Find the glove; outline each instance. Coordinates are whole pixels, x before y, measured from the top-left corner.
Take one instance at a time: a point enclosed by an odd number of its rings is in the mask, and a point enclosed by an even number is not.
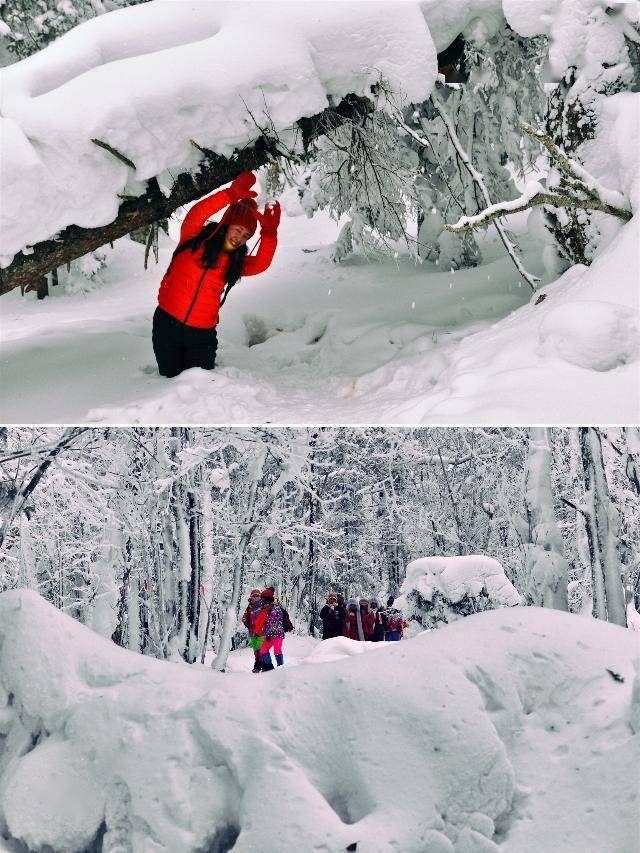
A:
[[[231,205],[241,199],[248,198],[256,198],[258,193],[249,189],[256,183],[256,176],[251,172],[244,172],[236,177],[227,191],[229,195]]]
[[[267,234],[276,234],[281,215],[281,208],[279,202],[276,201],[275,203],[267,205],[261,219],[261,232]]]

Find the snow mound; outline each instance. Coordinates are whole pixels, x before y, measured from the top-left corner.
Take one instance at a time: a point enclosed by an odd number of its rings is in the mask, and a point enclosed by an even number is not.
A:
[[[321,641],[304,660],[304,664],[310,664],[327,663],[362,654],[371,651],[377,650],[385,647],[384,643],[361,642],[345,637],[337,637]]]
[[[77,26],[42,51],[1,71],[3,100],[0,130],[3,143],[1,234],[0,252],[5,266],[20,249],[51,237],[69,224],[95,228],[114,220],[120,201],[118,194],[142,195],[145,181],[156,176],[162,186],[170,186],[176,173],[195,168],[201,155],[189,140],[225,156],[257,139],[259,127],[271,126],[286,139],[286,129],[303,116],[313,115],[348,93],[367,95],[382,76],[400,96],[416,102],[428,97],[437,75],[436,51],[418,3],[370,3],[171,3],[157,1],[110,12]],[[91,140],[104,141],[134,163],[134,170]]]
[[[621,628],[553,611],[525,608],[487,612],[385,648],[385,654],[362,654],[324,666],[288,668],[263,675],[213,673],[209,668],[151,660],[119,648],[50,606],[33,592],[20,591],[0,595],[0,673],[2,734],[0,738],[0,835],[12,845],[18,838],[39,850],[48,845],[58,851],[124,849],[144,853],[208,851],[246,853],[260,849],[342,851],[355,843],[359,853],[518,853],[632,850],[636,838],[637,790],[629,783],[638,767],[637,740],[632,734],[640,691],[633,692],[637,637]],[[50,819],[65,792],[87,810],[62,804],[57,819]]]
[[[501,564],[495,559],[480,555],[469,555],[457,557],[447,557],[443,556],[419,558],[408,564],[405,578],[395,605],[401,608],[406,605],[406,599],[415,589],[425,601],[432,602],[435,593],[439,593],[452,603],[460,602],[465,596],[476,597],[484,591],[496,606],[513,606],[522,604],[521,596],[507,577]]]
[[[637,359],[640,351],[640,312],[626,306],[596,301],[579,300],[552,308],[540,325],[539,332],[543,353],[558,356],[568,362],[592,370],[607,371]]]

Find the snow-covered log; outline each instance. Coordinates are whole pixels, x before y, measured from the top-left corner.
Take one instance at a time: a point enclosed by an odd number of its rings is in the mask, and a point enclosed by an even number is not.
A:
[[[75,242],[79,254],[170,214],[177,207],[233,179],[239,171],[260,166],[284,150],[304,153],[305,143],[329,124],[353,113],[353,104],[374,100],[381,80],[400,96],[417,100],[428,96],[437,75],[436,50],[418,3],[332,4],[179,3],[152,2],[108,13],[78,26],[39,53],[2,71],[2,138],[3,150],[0,264],[6,268],[1,293],[20,275],[33,280],[69,258],[54,249]],[[94,241],[87,232],[100,231]]]
[[[143,195],[127,198],[120,203],[115,219],[106,225],[95,228],[84,228],[77,225],[68,226],[52,239],[43,241],[30,248],[28,252],[20,252],[5,269],[0,269],[0,295],[39,279],[49,272],[133,231],[169,217],[179,208],[228,183],[244,171],[258,169],[280,154],[275,144],[262,135],[253,146],[239,151],[229,158],[207,151],[197,171],[178,175],[168,195],[163,194],[156,178],[150,179]],[[297,123],[301,134],[304,129],[305,139],[310,141],[329,127],[334,127],[348,119],[355,120],[363,111],[371,108],[371,103],[355,96],[350,96],[341,101],[335,108],[328,108],[321,113]]]

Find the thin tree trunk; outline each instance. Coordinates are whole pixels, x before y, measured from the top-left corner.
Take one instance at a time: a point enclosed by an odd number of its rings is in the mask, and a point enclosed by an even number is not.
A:
[[[617,512],[611,501],[604,466],[600,433],[596,427],[580,427],[581,449],[586,491],[586,504],[585,513],[591,561],[594,596],[593,615],[597,618],[603,619],[626,627],[626,613],[623,584],[621,578],[621,567],[617,552],[618,518]]]

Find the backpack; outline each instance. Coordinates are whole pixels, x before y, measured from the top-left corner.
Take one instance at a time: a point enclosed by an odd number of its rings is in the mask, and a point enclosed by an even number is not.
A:
[[[282,620],[283,628],[285,632],[291,632],[295,629],[290,619],[288,612],[281,605],[282,616]]]

